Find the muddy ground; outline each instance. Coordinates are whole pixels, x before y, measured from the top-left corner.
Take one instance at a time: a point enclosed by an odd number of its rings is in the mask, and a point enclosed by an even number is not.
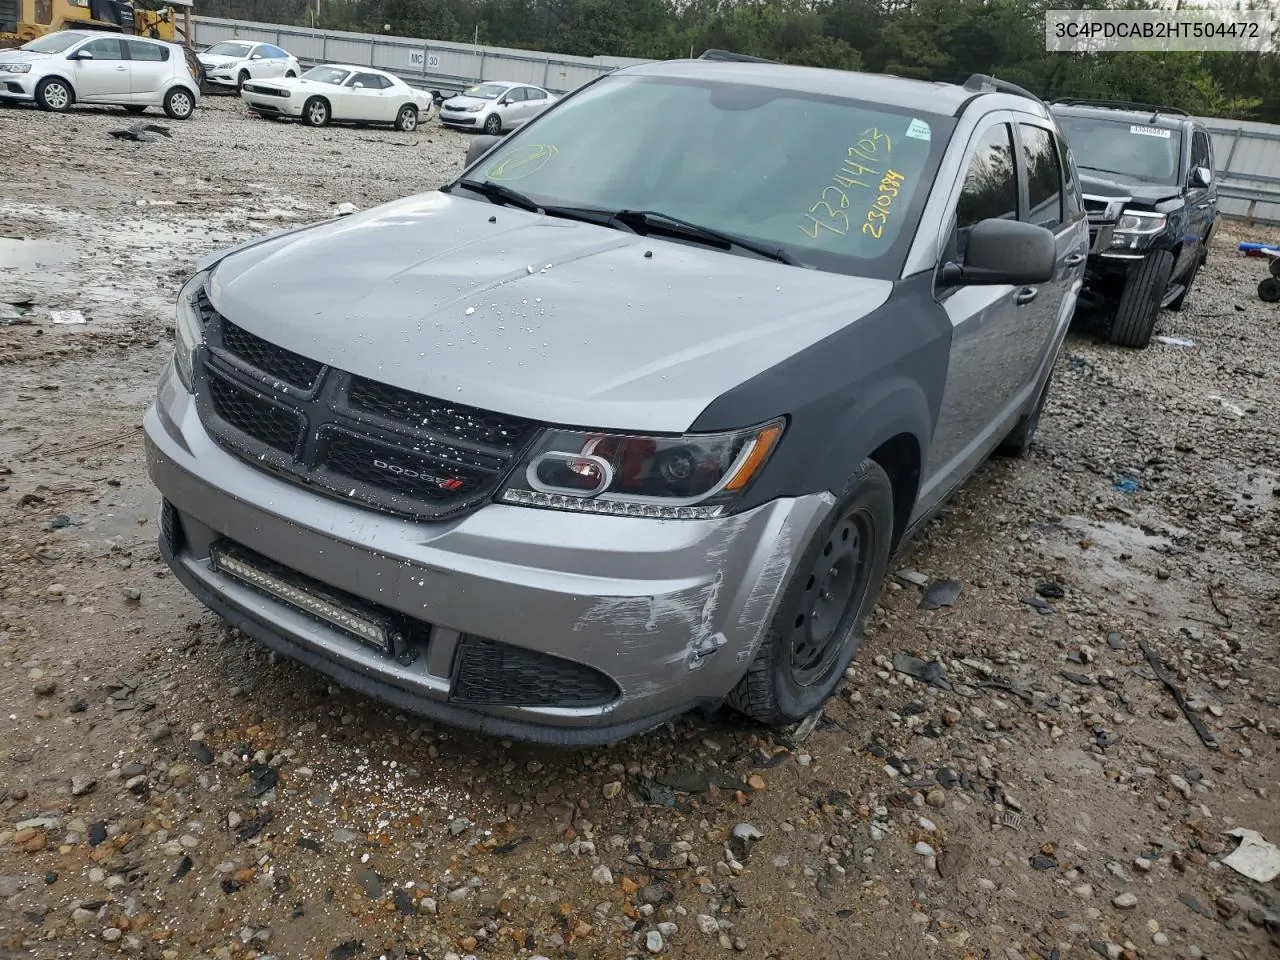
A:
[[[487,740],[397,715],[233,634],[174,583],[155,549],[157,498],[145,475],[139,421],[170,348],[171,301],[197,254],[352,203],[364,207],[436,185],[459,165],[467,138],[429,123],[413,134],[334,128],[319,131],[247,118],[233,100],[220,99],[152,144],[110,138],[134,119],[109,110],[57,116],[0,107],[0,301],[0,351],[0,933],[0,956],[96,958],[623,957],[1018,957],[1270,957],[1277,949],[1279,886],[1248,881],[1223,863],[1238,825],[1280,842],[1280,553],[1276,517],[1280,489],[1280,312],[1253,295],[1264,268],[1221,241],[1183,314],[1165,313],[1161,333],[1195,343],[1123,352],[1080,330],[1067,342],[1036,447],[1025,461],[990,463],[902,558],[844,687],[808,736],[774,734],[728,714],[689,717],[614,748],[569,752]],[[1207,748],[1145,659],[1140,641],[1161,658],[1217,749]],[[918,579],[962,582],[955,607],[923,611]],[[902,653],[941,663],[947,689],[911,679]]]

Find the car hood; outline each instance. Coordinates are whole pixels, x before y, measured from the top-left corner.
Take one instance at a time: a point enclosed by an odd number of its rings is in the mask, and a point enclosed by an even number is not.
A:
[[[49,59],[49,58],[55,55],[33,51],[15,50],[0,50],[0,63],[32,63]]]
[[[683,432],[718,395],[834,332],[886,302],[892,283],[813,271],[432,192],[410,198],[231,252],[213,269],[208,292],[216,309],[235,323],[275,344],[353,373],[436,398],[553,423],[625,430]]]
[[[1087,174],[1082,171],[1079,176],[1083,194],[1109,198],[1128,197],[1141,204],[1153,206],[1167,199],[1176,198],[1180,192],[1175,185],[1159,184],[1139,180],[1111,178],[1095,174]]]
[[[248,81],[252,84],[265,85],[290,89],[312,89],[332,92],[341,89],[337,85],[312,81],[297,77],[274,77]]]
[[[206,66],[220,67],[235,64],[244,61],[246,58],[223,55],[217,55],[197,54],[198,60]]]
[[[443,104],[458,107],[466,107],[479,104],[484,105],[495,106],[499,103],[497,99],[488,99],[463,95],[456,95],[444,101]]]

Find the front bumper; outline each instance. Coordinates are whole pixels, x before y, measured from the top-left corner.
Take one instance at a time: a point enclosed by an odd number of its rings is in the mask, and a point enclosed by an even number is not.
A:
[[[9,100],[34,101],[34,90],[37,80],[29,74],[20,74],[0,73],[0,99]]]
[[[446,112],[442,109],[439,114],[439,121],[447,125],[463,127],[474,127],[478,122],[479,114],[471,113],[460,113]]]
[[[253,467],[216,446],[199,421],[194,402],[169,367],[144,422],[150,475],[170,507],[162,551],[177,576],[201,601],[252,636],[354,688],[413,712],[492,735],[576,745],[610,742],[641,732],[695,706],[719,704],[749,666],[794,564],[833,503],[826,494],[776,501],[746,513],[712,521],[667,521],[566,513],[492,504],[455,521],[423,523],[392,517],[318,495]],[[229,540],[288,570],[420,625],[427,635],[409,663],[361,643],[349,634],[211,568],[212,545]],[[508,696],[501,702],[460,702],[460,656],[472,637],[581,664],[612,679],[617,693],[603,705],[522,705]]]

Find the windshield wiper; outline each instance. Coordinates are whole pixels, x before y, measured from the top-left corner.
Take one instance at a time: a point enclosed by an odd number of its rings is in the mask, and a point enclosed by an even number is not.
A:
[[[511,205],[533,212],[539,212],[543,210],[543,206],[522,193],[502,184],[487,180],[480,181],[468,179],[458,180],[457,184],[487,197],[494,202]]]
[[[756,241],[687,221],[658,211],[632,210],[627,209],[616,212],[612,219],[635,229],[656,230],[726,249],[737,247],[747,250],[767,259],[793,266],[804,265],[784,249],[760,243]]]

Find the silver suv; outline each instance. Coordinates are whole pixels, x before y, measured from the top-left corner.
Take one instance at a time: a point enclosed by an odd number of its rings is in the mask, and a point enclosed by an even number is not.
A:
[[[586,85],[504,140],[476,139],[461,177],[438,190],[247,244],[203,261],[177,298],[175,356],[145,421],[151,476],[163,495],[161,550],[179,579],[206,605],[266,645],[402,709],[497,735],[582,745],[628,737],[694,707],[728,703],[764,723],[787,724],[815,711],[834,690],[858,643],[893,552],[993,450],[1024,451],[1031,441],[1084,271],[1089,232],[1070,156],[1050,111],[1030,93],[980,76],[962,86],[722,58],[631,66]]]

